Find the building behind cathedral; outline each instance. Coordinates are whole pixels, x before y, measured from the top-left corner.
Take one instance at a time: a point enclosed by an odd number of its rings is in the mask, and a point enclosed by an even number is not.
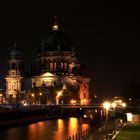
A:
[[[50,104],[71,103],[69,102],[77,103],[86,104],[89,98],[89,78],[87,75],[87,70],[85,64],[81,64],[77,59],[75,51],[72,44],[70,40],[59,28],[58,24],[55,19],[52,28],[52,30],[49,36],[42,40],[41,46],[37,51],[34,58],[29,74],[25,74],[24,67],[24,60],[22,55],[19,50],[19,47],[15,45],[12,49],[9,56],[8,61],[8,66],[7,73],[5,78],[6,82],[6,96],[10,104],[16,102],[21,101],[27,104]]]

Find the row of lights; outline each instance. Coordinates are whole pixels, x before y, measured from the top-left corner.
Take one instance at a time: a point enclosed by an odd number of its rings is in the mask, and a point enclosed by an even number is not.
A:
[[[126,107],[126,103],[122,102],[122,100],[118,100],[114,101],[113,103],[111,103],[107,101],[106,100],[103,104],[103,107],[107,110],[109,110],[110,106],[111,107],[115,108],[116,106],[120,106],[124,108]]]

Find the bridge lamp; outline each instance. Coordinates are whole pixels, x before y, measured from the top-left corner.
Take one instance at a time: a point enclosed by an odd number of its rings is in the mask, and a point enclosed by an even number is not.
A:
[[[103,108],[104,106],[106,113],[105,111],[106,117],[106,121],[107,123],[108,116],[108,112],[111,105],[108,101],[105,101],[103,104]]]
[[[103,107],[107,110],[109,110],[110,106],[111,106],[109,102],[107,101],[103,103]]]

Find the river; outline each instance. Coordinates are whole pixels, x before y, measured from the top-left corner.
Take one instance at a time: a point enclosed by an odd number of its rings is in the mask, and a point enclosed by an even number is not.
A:
[[[18,127],[9,128],[1,131],[0,134],[0,140],[66,140],[68,136],[71,136],[82,130],[90,129],[93,125],[93,123],[85,121],[83,121],[83,119],[71,117],[71,118],[64,119],[48,120],[40,122],[34,123],[35,124],[30,124]]]

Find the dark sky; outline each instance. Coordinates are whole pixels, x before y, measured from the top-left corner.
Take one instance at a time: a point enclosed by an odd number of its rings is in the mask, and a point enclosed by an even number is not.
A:
[[[0,1],[0,77],[2,78],[5,72],[6,60],[13,42],[17,42],[20,47],[25,59],[26,65],[29,66],[37,49],[40,47],[41,40],[51,31],[51,27],[53,20],[53,15],[55,11],[57,14],[59,24],[62,31],[67,34],[70,38],[76,45],[80,59],[86,61],[91,79],[91,91],[99,95],[112,95],[112,94],[116,95],[120,93],[122,88],[128,80],[130,80],[135,77],[139,79],[140,75],[140,25],[139,4],[132,1],[129,4],[128,1],[124,2],[121,0],[98,1],[90,0],[35,0],[32,1],[28,0],[27,1],[21,0],[17,1],[11,0],[5,0],[4,2]]]

